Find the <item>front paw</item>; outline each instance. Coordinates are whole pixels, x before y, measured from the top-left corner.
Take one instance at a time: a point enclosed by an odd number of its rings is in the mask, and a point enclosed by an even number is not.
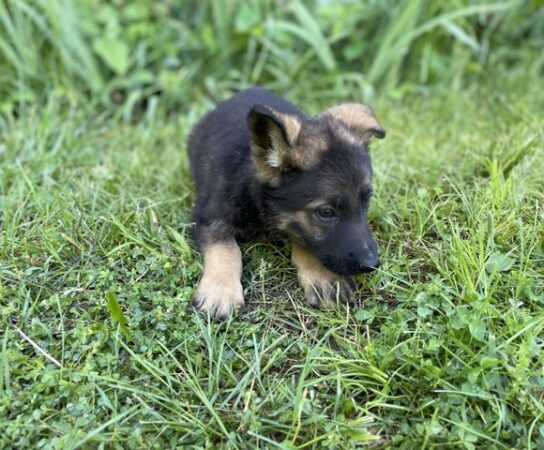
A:
[[[203,277],[197,290],[193,296],[193,304],[201,311],[218,320],[222,320],[228,317],[234,311],[238,309],[244,304],[243,291],[242,284],[238,281],[226,284],[214,282]]]
[[[354,304],[354,292],[357,286],[355,281],[350,277],[339,277],[335,279],[328,279],[324,278],[311,280],[301,280],[301,282],[307,302],[312,306],[330,308],[334,307],[338,304]]]

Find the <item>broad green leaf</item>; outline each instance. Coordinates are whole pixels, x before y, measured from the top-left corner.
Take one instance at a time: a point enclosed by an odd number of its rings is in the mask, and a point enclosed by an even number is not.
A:
[[[244,33],[250,30],[261,21],[260,11],[257,4],[247,3],[242,3],[239,11],[236,16],[235,23],[235,30],[240,33]]]
[[[116,74],[121,75],[125,74],[130,64],[129,57],[129,49],[126,43],[116,38],[111,38],[106,37],[102,38],[99,38],[94,41],[93,48],[98,55],[110,69],[112,69]]]
[[[487,273],[500,272],[505,272],[511,269],[515,262],[515,260],[507,255],[503,254],[499,252],[494,252],[489,258],[485,265]]]
[[[371,322],[374,318],[374,314],[370,311],[365,309],[359,309],[354,315],[355,319],[359,321],[367,321]]]
[[[474,318],[469,324],[469,330],[472,336],[476,339],[482,342],[485,338],[486,332],[486,326],[483,320],[480,320],[476,318]]]
[[[480,367],[485,368],[487,368],[495,366],[500,363],[501,363],[502,360],[497,358],[493,358],[485,356],[486,357],[481,358],[480,363]]]

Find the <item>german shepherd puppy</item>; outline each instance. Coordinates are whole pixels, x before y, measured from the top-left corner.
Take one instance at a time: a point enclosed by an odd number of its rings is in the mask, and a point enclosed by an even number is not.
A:
[[[288,240],[292,246],[292,260],[298,271],[298,277],[309,305],[335,306],[337,298],[342,302],[351,302],[355,285],[351,276],[377,268],[379,264],[377,246],[367,225],[367,212],[372,191],[371,183],[372,173],[368,144],[371,137],[384,138],[385,133],[369,107],[363,104],[351,103],[334,106],[311,118],[291,103],[262,88],[254,87],[241,92],[222,103],[200,120],[191,133],[188,144],[190,164],[196,187],[195,239],[203,254],[203,275],[192,300],[199,309],[219,319],[226,318],[237,306],[245,304],[241,285],[242,259],[237,239],[256,238],[263,233]]]

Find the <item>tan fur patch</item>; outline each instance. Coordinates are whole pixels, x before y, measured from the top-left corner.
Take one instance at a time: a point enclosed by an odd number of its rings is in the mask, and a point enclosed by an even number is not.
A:
[[[360,144],[360,140],[354,135],[352,131],[341,123],[340,123],[338,127],[337,126],[335,130],[338,135],[345,141],[351,144]]]
[[[280,113],[274,110],[274,115],[278,117],[278,118],[283,124],[287,134],[288,144],[293,145],[296,141],[299,135],[301,129],[301,125],[300,120],[296,117],[286,114]]]
[[[298,238],[297,236],[293,236],[293,231],[290,227],[294,224],[296,224],[304,230],[308,234],[313,236],[317,239],[320,239],[323,233],[322,228],[312,223],[309,217],[309,211],[307,210],[312,208],[310,205],[324,203],[320,200],[315,202],[314,200],[306,209],[297,211],[293,213],[280,213],[276,223],[279,230],[286,232],[294,239]]]
[[[307,170],[315,166],[320,160],[322,153],[327,150],[328,142],[326,137],[316,133],[312,133],[311,130],[304,130],[303,128],[296,146],[292,150],[294,159],[298,167]]]
[[[252,139],[252,151],[258,174],[261,180],[273,185],[279,182],[283,170],[289,167],[298,167],[304,169],[308,169],[318,163],[321,153],[327,149],[327,139],[312,129],[306,130],[307,125],[303,125],[297,117],[275,111],[268,107],[269,111],[274,115],[283,126],[286,136],[282,132],[276,125],[271,124],[268,133],[271,145],[266,148],[260,144],[258,139]]]
[[[275,169],[281,168],[290,162],[291,157],[289,143],[286,143],[282,131],[276,128],[270,129],[270,136],[272,143],[272,148],[266,150],[266,155],[265,159],[269,166],[273,167]]]
[[[331,307],[335,305],[337,294],[341,297],[344,302],[351,300],[352,292],[351,288],[347,279],[331,272],[323,266],[319,260],[307,249],[294,243],[292,249],[292,260],[297,268],[299,282],[303,288],[306,299],[310,305]]]
[[[241,253],[236,241],[219,242],[206,245],[203,249],[203,262],[204,268],[202,277],[194,297],[194,301],[200,310],[218,318],[223,318],[230,314],[237,306],[244,304],[243,291],[241,283],[242,264]]]
[[[327,204],[327,200],[324,198],[316,198],[306,205],[307,210],[308,209],[314,209],[323,205]]]
[[[347,103],[332,107],[320,113],[318,117],[326,116],[330,116],[342,122],[356,139],[362,142],[367,142],[373,135],[382,138],[385,136],[383,129],[377,120],[371,108],[365,104],[351,103]]]

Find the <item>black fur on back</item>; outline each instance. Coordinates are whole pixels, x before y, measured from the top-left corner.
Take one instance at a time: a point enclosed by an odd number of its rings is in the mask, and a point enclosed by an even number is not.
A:
[[[262,217],[260,187],[256,181],[251,158],[249,129],[247,123],[247,115],[254,105],[268,105],[280,112],[307,119],[306,115],[294,105],[264,88],[254,87],[241,92],[220,104],[200,120],[191,133],[188,142],[188,149],[191,171],[194,179],[197,195],[194,219],[197,225],[196,240],[199,241],[198,225],[210,225],[216,222],[227,223],[233,227],[230,231],[238,237],[253,236],[263,232],[266,219]]]

